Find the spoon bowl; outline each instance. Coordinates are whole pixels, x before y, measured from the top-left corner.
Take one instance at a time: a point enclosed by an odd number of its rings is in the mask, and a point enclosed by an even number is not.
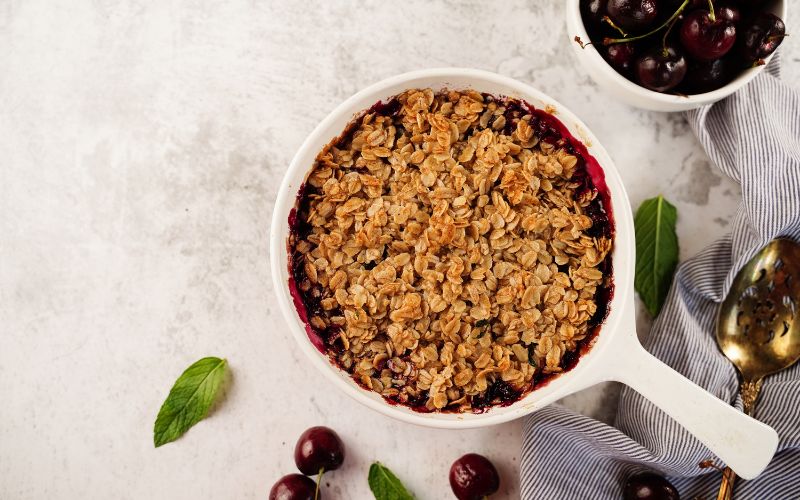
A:
[[[717,340],[722,351],[738,369],[744,380],[757,381],[764,377],[789,367],[800,359],[800,245],[788,239],[776,239],[766,246],[739,271],[729,293],[721,307],[717,331]]]

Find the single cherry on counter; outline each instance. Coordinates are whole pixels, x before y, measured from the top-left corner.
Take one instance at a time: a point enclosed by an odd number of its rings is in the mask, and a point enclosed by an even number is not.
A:
[[[320,473],[334,470],[339,468],[343,462],[345,453],[344,445],[339,437],[332,429],[322,426],[308,428],[300,437],[296,445],[294,453],[295,462],[299,470],[305,475],[316,475]]]
[[[480,500],[499,491],[500,479],[497,471],[493,464],[486,458],[478,454],[471,453],[463,456],[454,462],[451,467],[449,477],[451,487],[458,500]]]
[[[667,480],[663,477],[654,473],[647,472],[634,475],[628,478],[623,490],[623,500],[680,500],[679,494],[676,488]]]
[[[275,484],[270,491],[269,496],[269,500],[314,500],[317,486],[315,482],[306,476],[294,473],[281,477]],[[322,500],[321,492],[317,496],[317,500]]]

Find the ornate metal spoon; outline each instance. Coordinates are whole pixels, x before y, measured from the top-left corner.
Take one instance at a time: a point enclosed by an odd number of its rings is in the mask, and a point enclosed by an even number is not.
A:
[[[776,239],[759,251],[738,273],[727,296],[720,309],[716,335],[718,344],[723,353],[737,367],[742,379],[740,389],[745,413],[752,416],[764,377],[790,367],[800,359],[800,244],[787,239]],[[731,468],[725,468],[717,500],[727,500],[731,498],[735,476]]]

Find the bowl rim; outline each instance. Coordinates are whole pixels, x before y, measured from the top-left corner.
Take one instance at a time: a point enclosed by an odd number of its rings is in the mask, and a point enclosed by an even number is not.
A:
[[[669,105],[706,104],[720,100],[730,95],[748,83],[760,73],[771,61],[775,53],[771,54],[765,60],[765,64],[755,67],[746,69],[726,85],[712,91],[698,94],[680,95],[652,91],[629,80],[615,70],[600,54],[593,44],[580,47],[574,39],[576,35],[584,42],[591,41],[585,27],[580,10],[580,0],[569,0],[566,5],[566,12],[569,29],[576,29],[578,33],[568,33],[569,43],[574,45],[574,49],[581,52],[593,63],[593,67],[598,68],[602,67],[601,71],[616,84],[625,90],[647,100]],[[788,9],[786,0],[777,0],[771,10],[786,23]]]
[[[436,68],[409,72],[388,78],[365,88],[340,104],[309,134],[296,153],[283,178],[274,207],[270,235],[271,274],[281,310],[293,336],[306,356],[321,373],[352,398],[378,412],[405,422],[431,427],[459,429],[489,426],[516,419],[544,406],[563,396],[607,379],[602,370],[591,370],[609,347],[617,326],[626,322],[632,328],[633,272],[635,253],[631,207],[619,173],[607,152],[583,122],[561,103],[525,83],[487,71],[462,68]],[[299,176],[304,181],[320,148],[338,135],[346,124],[377,102],[407,89],[425,85],[419,80],[435,82],[442,88],[448,87],[448,82],[460,79],[470,82],[463,84],[453,84],[450,88],[488,87],[495,86],[512,89],[508,94],[552,107],[557,118],[584,144],[603,170],[611,199],[615,230],[612,258],[615,289],[610,305],[610,312],[588,351],[581,354],[579,362],[574,368],[507,406],[496,406],[482,413],[420,413],[402,405],[392,405],[381,396],[358,385],[351,376],[335,365],[312,344],[306,331],[307,325],[300,318],[288,287],[288,215],[295,206],[299,185],[296,180]],[[332,127],[341,122],[342,127]]]

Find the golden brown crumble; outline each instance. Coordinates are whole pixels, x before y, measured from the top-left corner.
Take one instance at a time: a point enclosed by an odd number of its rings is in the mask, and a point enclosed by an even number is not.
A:
[[[309,312],[309,321],[316,331],[336,332],[328,341],[330,356],[364,386],[395,401],[423,405],[429,410],[469,411],[486,404],[487,390],[500,381],[520,394],[529,390],[536,375],[562,371],[562,357],[586,337],[597,308],[595,296],[604,279],[601,265],[612,247],[609,235],[589,235],[594,221],[585,212],[598,192],[586,189],[572,177],[579,159],[565,149],[539,139],[524,108],[509,123],[508,102],[471,92],[423,90],[409,90],[395,97],[396,111],[389,115],[374,111],[357,120],[348,134],[321,152],[307,179],[308,187],[300,214],[307,229],[289,241],[306,277],[298,286],[302,293],[315,295],[319,308]]]

